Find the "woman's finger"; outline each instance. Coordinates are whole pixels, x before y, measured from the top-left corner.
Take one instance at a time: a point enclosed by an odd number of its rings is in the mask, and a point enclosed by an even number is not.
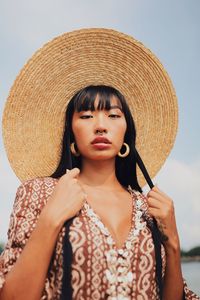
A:
[[[155,198],[156,199],[163,203],[165,203],[171,200],[169,197],[159,193],[157,191],[151,190],[147,195],[147,197]]]
[[[164,197],[169,198],[169,196],[159,189],[158,186],[154,186],[151,191],[157,192],[159,194]]]
[[[67,169],[66,171],[68,172],[66,172],[68,176],[69,177],[74,178],[80,173],[80,169],[78,168],[74,168],[70,170]]]
[[[161,199],[157,199],[152,197],[148,197],[148,199],[147,199],[149,207],[161,209],[161,208],[163,205],[163,203],[159,200]]]
[[[150,207],[149,207],[148,211],[151,216],[155,218],[159,218],[160,216],[160,210],[158,208]]]

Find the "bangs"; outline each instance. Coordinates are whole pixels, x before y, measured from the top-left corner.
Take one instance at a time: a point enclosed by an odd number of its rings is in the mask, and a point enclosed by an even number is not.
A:
[[[95,107],[94,102],[98,95],[98,101],[97,110],[110,110],[111,108],[111,100],[114,95],[116,97],[117,103],[122,109],[123,110],[121,101],[120,100],[117,94],[117,92],[114,88],[107,86],[90,86],[86,88],[85,88],[78,93],[75,97],[74,106],[74,110],[78,112],[90,110],[93,111],[95,110]]]

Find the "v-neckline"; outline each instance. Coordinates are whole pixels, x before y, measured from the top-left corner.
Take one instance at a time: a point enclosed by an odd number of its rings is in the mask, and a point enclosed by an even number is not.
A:
[[[96,225],[100,228],[101,232],[103,230],[106,235],[110,237],[113,241],[113,245],[116,250],[118,251],[125,248],[127,242],[128,242],[132,232],[134,228],[135,222],[133,221],[134,217],[135,209],[135,201],[134,192],[128,188],[126,190],[130,193],[132,200],[132,206],[131,221],[131,225],[126,238],[120,247],[117,246],[117,244],[116,240],[110,230],[105,224],[102,220],[102,219],[96,212],[92,207],[86,200],[85,203],[88,207],[92,213],[93,217],[97,220],[97,224]]]

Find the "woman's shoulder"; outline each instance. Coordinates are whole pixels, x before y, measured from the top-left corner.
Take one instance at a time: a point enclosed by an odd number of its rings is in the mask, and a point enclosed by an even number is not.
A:
[[[134,189],[129,185],[128,188],[129,192],[131,192],[133,196],[136,201],[137,207],[141,210],[146,213],[148,212],[148,205],[147,196],[143,193],[145,192],[141,192]]]
[[[56,182],[60,179],[59,178],[55,178],[48,176],[44,176],[46,177],[37,177],[30,179],[26,179],[28,180],[22,181],[23,186],[24,185],[35,184],[47,184],[58,183]]]
[[[30,179],[23,181],[19,187],[23,187],[27,189],[33,189],[37,191],[41,189],[49,189],[54,188],[57,183],[59,179],[58,178],[48,177],[38,177]]]
[[[58,179],[57,178],[47,177],[38,177],[30,179],[29,179],[22,182],[19,186],[17,190],[16,197],[14,204],[14,208],[19,206],[19,204],[25,206],[23,205],[28,206],[32,203],[41,203],[45,204],[46,203],[48,198],[52,193],[58,181]]]
[[[142,192],[141,192],[135,189],[134,189],[129,185],[127,188],[130,193],[132,193],[132,195],[136,196],[134,197],[140,199],[146,203],[147,201],[147,197],[142,190]]]

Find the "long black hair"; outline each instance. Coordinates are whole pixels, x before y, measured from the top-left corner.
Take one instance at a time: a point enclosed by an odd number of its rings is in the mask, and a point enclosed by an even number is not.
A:
[[[136,167],[137,162],[150,186],[150,187],[154,187],[144,165],[135,147],[136,137],[136,130],[133,118],[131,112],[123,95],[116,89],[112,87],[103,85],[93,86],[92,85],[84,88],[77,92],[70,101],[67,106],[66,112],[64,133],[62,145],[61,158],[58,166],[54,173],[50,176],[54,178],[58,178],[65,174],[67,169],[71,169],[75,167],[81,168],[81,156],[78,157],[73,155],[70,150],[71,143],[76,141],[72,130],[72,120],[74,112],[86,111],[88,110],[95,111],[94,103],[98,94],[99,99],[98,103],[97,110],[109,110],[111,106],[111,99],[113,95],[118,100],[126,119],[127,127],[124,138],[124,142],[128,144],[130,148],[130,154],[123,159],[116,155],[115,164],[115,168],[116,176],[121,185],[125,187],[131,186],[132,189],[142,192],[142,190],[137,180]],[[65,236],[63,240],[63,269],[62,290],[61,299],[72,299],[71,273],[72,251],[71,245],[69,239],[69,228],[73,219],[73,218],[65,222]],[[156,277],[159,295],[161,300],[162,290],[162,271],[161,248],[161,241],[156,222],[150,223],[146,222],[151,230],[155,247],[156,267]]]

